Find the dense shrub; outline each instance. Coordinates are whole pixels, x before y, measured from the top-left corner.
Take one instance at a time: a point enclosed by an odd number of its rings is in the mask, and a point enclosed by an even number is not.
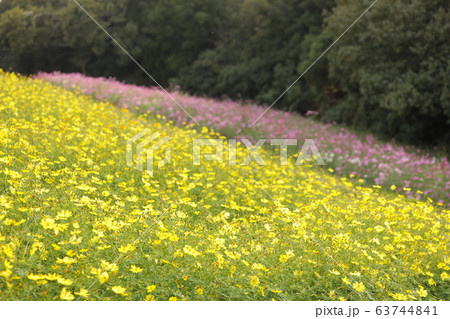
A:
[[[394,137],[399,140],[411,143],[445,143],[450,146],[450,101],[449,97],[450,81],[450,44],[447,37],[450,32],[450,15],[444,1],[403,0],[399,1],[377,3],[369,13],[345,36],[328,56],[330,81],[335,82],[341,96],[335,105],[322,105],[321,111],[325,119],[334,120],[370,129],[377,133]],[[323,32],[330,36],[343,31],[367,5],[371,1],[352,1],[340,1],[338,6],[327,20],[327,26]]]

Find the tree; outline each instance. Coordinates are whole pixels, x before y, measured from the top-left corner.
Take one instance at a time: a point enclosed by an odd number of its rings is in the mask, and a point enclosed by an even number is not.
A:
[[[228,20],[219,27],[222,36],[214,49],[204,52],[193,64],[188,66],[180,73],[180,84],[191,93],[203,93],[215,96],[219,96],[225,93],[233,98],[250,98],[262,103],[271,103],[298,77],[297,67],[308,53],[303,44],[308,36],[320,34],[322,24],[322,13],[333,6],[333,1],[329,0],[314,1],[310,0],[245,0],[234,2],[233,6],[229,6]],[[277,105],[286,109],[297,110],[301,109],[298,103],[298,95],[290,93]]]
[[[328,54],[330,80],[335,82],[341,96],[336,104],[324,106],[321,110],[324,118],[371,129],[375,133],[388,137],[394,137],[403,142],[450,145],[450,101],[448,97],[450,85],[450,44],[447,39],[450,32],[450,16],[445,0],[399,0],[392,2],[378,2],[345,37],[341,39],[334,50]],[[369,5],[371,1],[338,1],[338,5],[327,21],[323,34],[334,37],[341,32]]]

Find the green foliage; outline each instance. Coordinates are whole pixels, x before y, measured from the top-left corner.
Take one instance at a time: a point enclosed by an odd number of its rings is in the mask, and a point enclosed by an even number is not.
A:
[[[445,0],[398,0],[400,1],[378,3],[339,42],[335,49],[327,55],[329,75],[329,81],[335,83],[340,97],[335,105],[324,105],[321,109],[324,118],[370,129],[376,133],[410,143],[450,144],[450,100],[448,95],[450,84],[450,44],[447,39],[450,32],[450,15]],[[327,20],[327,25],[323,32],[324,39],[328,36],[329,42],[346,29],[372,1],[338,1],[338,6]]]
[[[34,73],[38,71],[60,70],[66,72],[76,71],[95,76],[114,76],[130,82],[155,85],[134,63],[73,1],[43,1],[7,0],[0,3],[0,49],[3,54],[0,60],[0,65],[5,68],[11,68],[22,73]],[[193,62],[202,51],[213,47],[215,39],[215,30],[220,20],[224,18],[222,7],[224,3],[211,0],[196,0],[188,2],[181,0],[143,1],[119,0],[112,1],[82,0],[80,4],[147,70],[163,85],[167,86],[171,77],[175,76],[180,69]]]
[[[236,2],[235,7],[229,7],[228,21],[222,24],[221,29],[222,38],[214,50],[210,50],[201,54],[199,59],[182,71],[179,78],[181,86],[191,93],[203,93],[213,96],[220,96],[225,93],[232,98],[250,98],[263,103],[272,103],[298,76],[296,70],[297,66],[308,52],[303,44],[307,36],[316,35],[320,32],[322,24],[322,15],[323,11],[331,8],[333,1],[329,0],[316,1],[308,0],[244,0]],[[286,99],[280,104],[289,109],[298,109],[298,94],[294,90],[288,94]]]
[[[348,27],[374,1],[340,0],[158,0],[147,1],[125,0],[80,0],[84,8],[162,85],[178,84],[191,94],[219,97],[226,95],[235,99],[252,99],[261,103],[272,104]],[[317,110],[322,120],[340,122],[403,142],[433,145],[450,145],[450,45],[448,39],[450,32],[450,16],[446,0],[396,0],[391,2],[379,1],[276,103],[274,107],[304,113],[310,110]],[[113,76],[130,83],[154,85],[144,72],[72,1],[54,0],[3,0],[0,4],[0,67],[24,73],[58,70],[65,72],[80,72],[94,76]]]
[[[41,69],[48,70],[56,68],[64,61],[65,47],[59,40],[62,36],[61,29],[57,27],[59,19],[55,11],[59,1],[20,1],[2,1],[0,8],[0,49],[2,53],[0,56],[0,63],[4,66],[12,68],[21,72],[35,72]]]

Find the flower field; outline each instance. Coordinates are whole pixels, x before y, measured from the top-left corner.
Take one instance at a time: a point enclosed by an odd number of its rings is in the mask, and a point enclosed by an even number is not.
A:
[[[411,198],[426,200],[432,198],[442,205],[450,206],[450,163],[446,157],[438,158],[417,148],[380,142],[371,135],[364,136],[355,134],[343,128],[330,124],[325,124],[295,114],[272,109],[259,119],[253,126],[251,125],[263,112],[265,108],[252,104],[243,104],[231,101],[218,101],[184,95],[179,92],[170,92],[173,96],[199,123],[215,130],[228,137],[282,138],[313,139],[323,156],[328,167],[333,169],[340,175],[356,180],[363,179],[370,184],[380,185]],[[107,100],[116,105],[126,108],[138,108],[142,112],[149,112],[163,115],[174,121],[175,125],[181,126],[192,121],[186,113],[182,110],[159,88],[147,88],[124,84],[111,79],[91,78],[78,74],[40,73],[38,77],[70,89],[76,89],[99,100]]]
[[[193,124],[183,123],[181,112],[168,119],[169,103],[155,90],[134,88],[102,80],[111,91],[102,92],[87,79],[84,91],[101,99],[112,99],[113,86],[119,108],[106,101],[99,101],[78,92],[72,92],[44,81],[0,72],[0,300],[436,300],[449,298],[450,260],[448,253],[449,209],[430,200],[418,201],[386,190],[376,185],[369,187],[361,180],[336,175],[307,163],[301,166],[280,165],[277,155],[267,151],[259,152],[268,165],[231,166],[221,161],[203,161],[198,167],[192,164],[192,139],[197,138],[226,138],[210,128],[194,129]],[[151,176],[126,166],[126,141],[146,128],[171,137],[172,161]],[[442,169],[437,160],[424,158],[420,167]],[[203,119],[202,123],[222,132],[229,126]],[[195,117],[226,114],[224,101],[223,111],[203,113],[199,110]],[[150,108],[154,116],[132,111],[136,106]],[[274,121],[268,129],[278,129],[281,137],[285,130]],[[245,157],[244,147],[238,143],[239,155]],[[276,112],[280,119],[285,117],[284,113]],[[155,102],[148,102],[151,93]],[[445,180],[436,184],[443,187]]]

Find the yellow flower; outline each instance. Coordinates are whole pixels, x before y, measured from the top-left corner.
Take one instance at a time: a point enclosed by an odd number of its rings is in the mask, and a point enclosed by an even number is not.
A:
[[[253,263],[252,265],[252,269],[255,270],[259,270],[266,271],[267,273],[268,269],[265,266],[259,263]]]
[[[282,292],[282,290],[274,289],[276,290],[272,290],[270,291],[277,294]]]
[[[199,295],[203,295],[204,292],[202,288],[198,288],[197,291],[197,292]]]
[[[174,257],[183,257],[184,255],[181,251],[177,250],[174,254]]]
[[[419,285],[419,290],[416,290],[416,294],[417,293],[419,297],[425,297],[429,294],[428,293],[424,288],[423,286]]]
[[[250,276],[250,284],[253,286],[258,286],[260,283],[259,278],[256,276]]]
[[[189,255],[191,255],[195,257],[200,255],[200,252],[199,252],[192,247],[188,245],[186,245],[183,249],[184,253],[185,253]]]
[[[113,274],[117,273],[117,272],[119,269],[118,265],[115,263],[110,263],[104,260],[101,260],[101,266],[104,271],[108,271]]]
[[[57,278],[57,282],[62,285],[72,285],[73,282],[71,281],[73,280],[61,278]]]
[[[395,300],[404,301],[408,300],[408,297],[407,296],[403,294],[397,293],[394,294],[390,293],[390,294],[393,298]]]
[[[59,258],[57,258],[57,263],[63,263],[69,265],[77,262],[77,260],[76,259],[65,256],[63,259]]]
[[[150,295],[146,295],[145,300],[146,301],[154,301],[155,299],[155,297],[154,296],[149,294]]]
[[[62,300],[66,300],[70,301],[75,299],[74,295],[66,288],[64,288],[61,290],[60,297]]]
[[[363,292],[366,288],[364,284],[365,283],[359,282],[358,283],[354,283],[353,286],[354,289],[359,292]]]
[[[63,210],[59,212],[58,213],[56,219],[66,219],[72,216],[72,212],[67,210]]]
[[[285,263],[291,258],[295,256],[292,250],[288,250],[285,254],[280,255],[279,260],[280,262]]]
[[[346,277],[342,278],[342,280],[345,284],[350,285],[351,284],[350,280]]]
[[[57,280],[61,278],[62,278],[62,276],[58,274],[52,273],[54,274],[47,274],[45,275],[46,279],[52,281]]]
[[[264,288],[260,286],[259,288],[260,292],[263,297],[265,296]]]
[[[122,246],[117,250],[122,253],[127,253],[129,251],[133,251],[137,248],[136,247],[130,244],[125,245],[127,246]]]
[[[156,288],[156,285],[150,285],[146,287],[148,293],[149,293],[153,292]]]
[[[31,273],[27,275],[27,278],[34,281],[46,279],[47,278],[46,275],[44,275],[40,274],[36,275],[32,273]]]
[[[114,293],[121,295],[126,295],[126,288],[123,287],[119,285],[118,286],[114,286],[111,288]]]
[[[134,265],[131,265],[130,270],[131,272],[135,273],[139,273],[143,271],[143,269]]]
[[[224,252],[226,256],[232,259],[240,259],[241,255],[240,253],[233,251],[224,250],[226,251]]]
[[[81,288],[79,292],[75,292],[75,294],[85,298],[89,297],[91,295],[88,292],[88,290],[83,288],[82,290]]]
[[[109,276],[107,272],[102,272],[98,278],[100,283],[105,283],[107,280],[108,282]]]
[[[40,224],[41,222],[41,226],[45,229],[53,229],[55,226],[55,220],[52,218],[42,218]]]
[[[177,301],[178,299],[179,298],[173,296],[169,298],[169,301]]]

